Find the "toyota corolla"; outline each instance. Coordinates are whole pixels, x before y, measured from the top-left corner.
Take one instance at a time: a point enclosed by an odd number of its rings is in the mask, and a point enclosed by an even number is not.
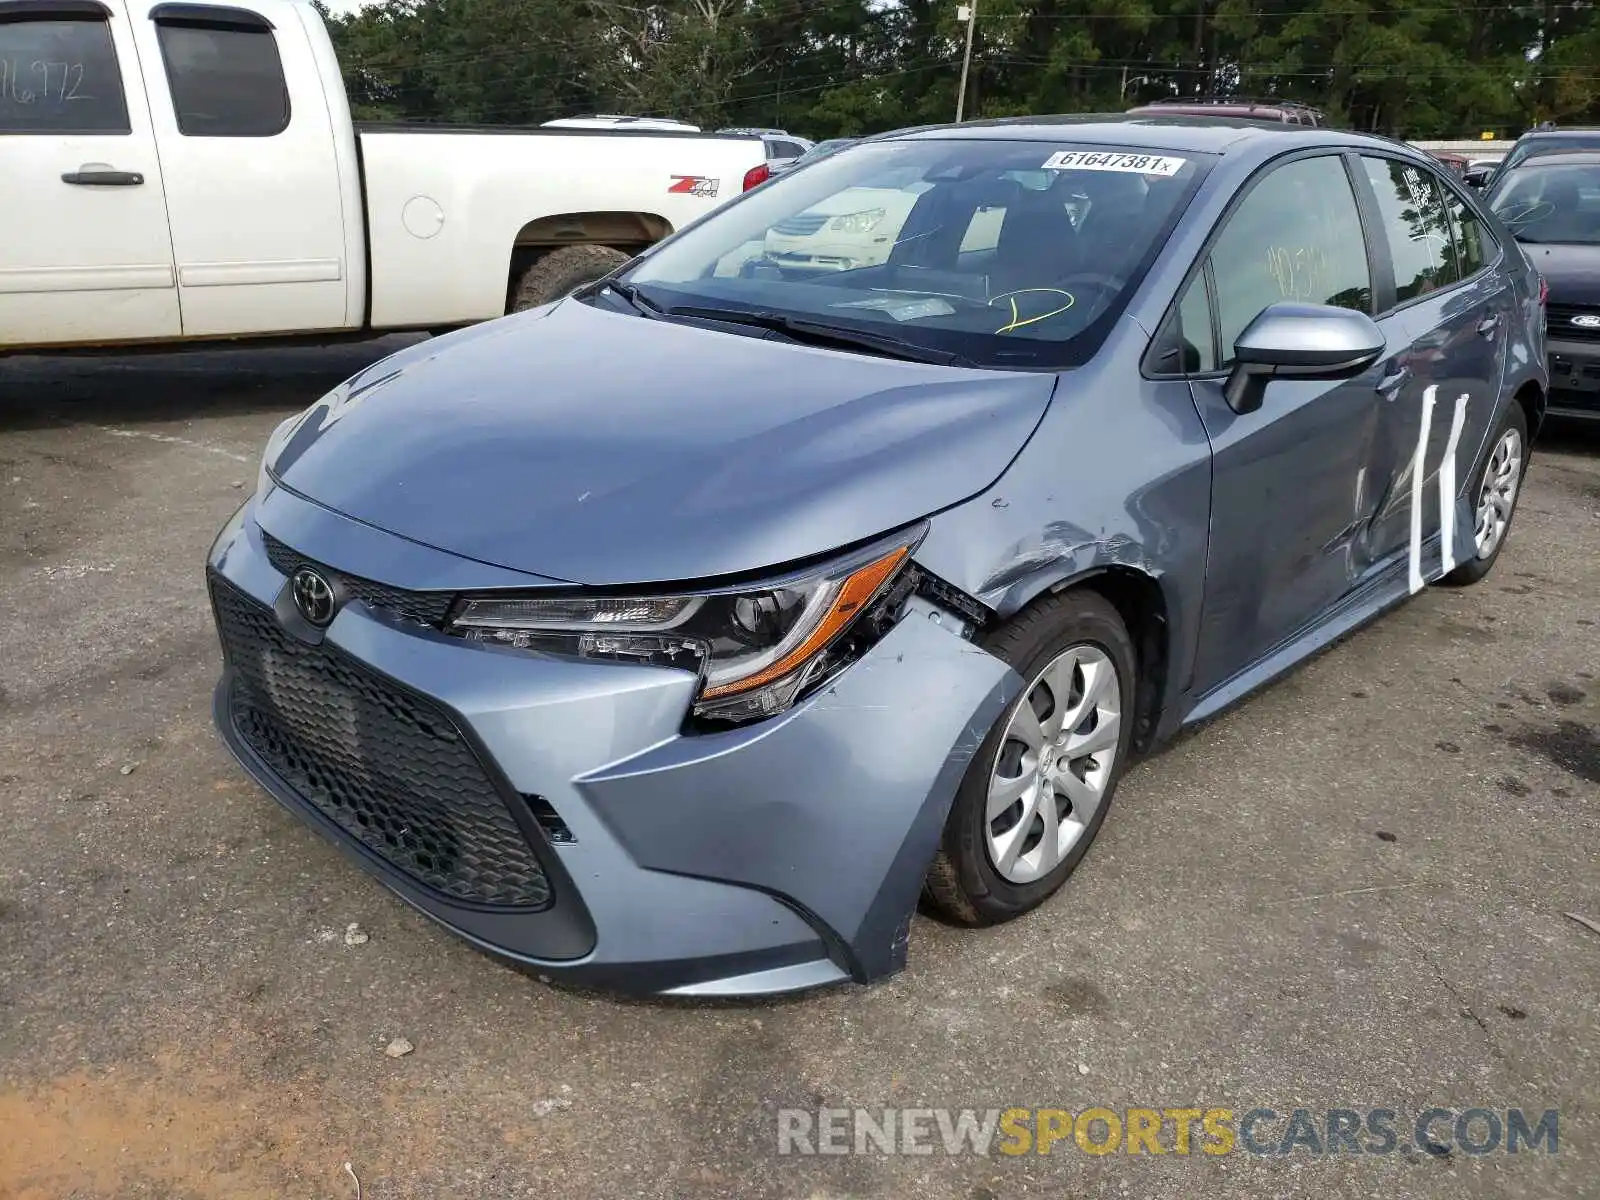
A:
[[[211,548],[207,577],[226,662],[214,704],[219,731],[246,771],[411,904],[476,944],[554,977],[642,993],[755,994],[882,978],[903,967],[918,897],[951,922],[984,926],[1042,905],[1084,861],[1131,757],[1216,712],[1430,583],[1470,584],[1489,572],[1504,546],[1547,390],[1540,283],[1504,229],[1437,163],[1394,142],[1319,129],[1194,118],[988,123],[871,138],[762,187],[566,300],[413,346],[365,370],[274,431],[254,493]],[[843,270],[794,272],[766,252],[772,230],[885,190],[905,193],[884,255]]]

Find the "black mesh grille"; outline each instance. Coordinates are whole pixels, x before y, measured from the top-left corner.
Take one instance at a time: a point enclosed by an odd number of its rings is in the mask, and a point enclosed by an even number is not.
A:
[[[234,675],[230,712],[239,735],[285,783],[349,835],[424,886],[452,899],[489,905],[539,909],[552,903],[549,883],[523,833],[478,758],[444,710],[372,672],[331,645],[308,646],[284,633],[270,611],[213,575],[212,595],[222,641]]]
[[[1571,340],[1600,341],[1600,327],[1589,327],[1573,324],[1573,319],[1581,316],[1600,317],[1600,306],[1586,307],[1551,303],[1547,307],[1547,333],[1550,338]]]
[[[263,540],[269,560],[276,569],[285,575],[291,575],[301,566],[310,565],[331,581],[338,580],[351,596],[373,607],[385,610],[403,619],[441,629],[455,597],[455,593],[406,591],[338,571],[305,556],[263,531]]]

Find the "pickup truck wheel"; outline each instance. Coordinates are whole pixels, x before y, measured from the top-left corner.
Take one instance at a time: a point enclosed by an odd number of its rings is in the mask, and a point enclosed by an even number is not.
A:
[[[628,261],[628,256],[610,247],[595,245],[574,245],[553,250],[535,261],[522,273],[513,292],[510,312],[521,312],[565,297],[578,288],[601,278]]]

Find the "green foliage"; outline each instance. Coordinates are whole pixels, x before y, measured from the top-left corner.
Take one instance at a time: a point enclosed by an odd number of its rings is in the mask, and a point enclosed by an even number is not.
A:
[[[953,119],[966,29],[952,0],[382,0],[350,17],[328,18],[357,118],[517,124],[598,111],[674,116],[714,128],[725,124],[779,126],[819,139]],[[1473,0],[976,0],[979,6],[967,103],[969,117],[1118,110],[1156,98],[1233,93],[1302,100],[1324,108],[1338,123],[1403,137],[1475,136],[1483,129],[1510,136],[1538,120],[1600,121],[1600,9],[1586,2],[1507,5]]]

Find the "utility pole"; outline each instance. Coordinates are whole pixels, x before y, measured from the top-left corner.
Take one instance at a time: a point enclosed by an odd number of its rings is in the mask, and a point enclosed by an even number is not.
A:
[[[959,125],[963,120],[965,99],[967,94],[968,76],[973,44],[978,0],[970,0],[970,4],[962,5],[958,8],[958,19],[965,20],[967,25],[965,48],[955,120]]]

